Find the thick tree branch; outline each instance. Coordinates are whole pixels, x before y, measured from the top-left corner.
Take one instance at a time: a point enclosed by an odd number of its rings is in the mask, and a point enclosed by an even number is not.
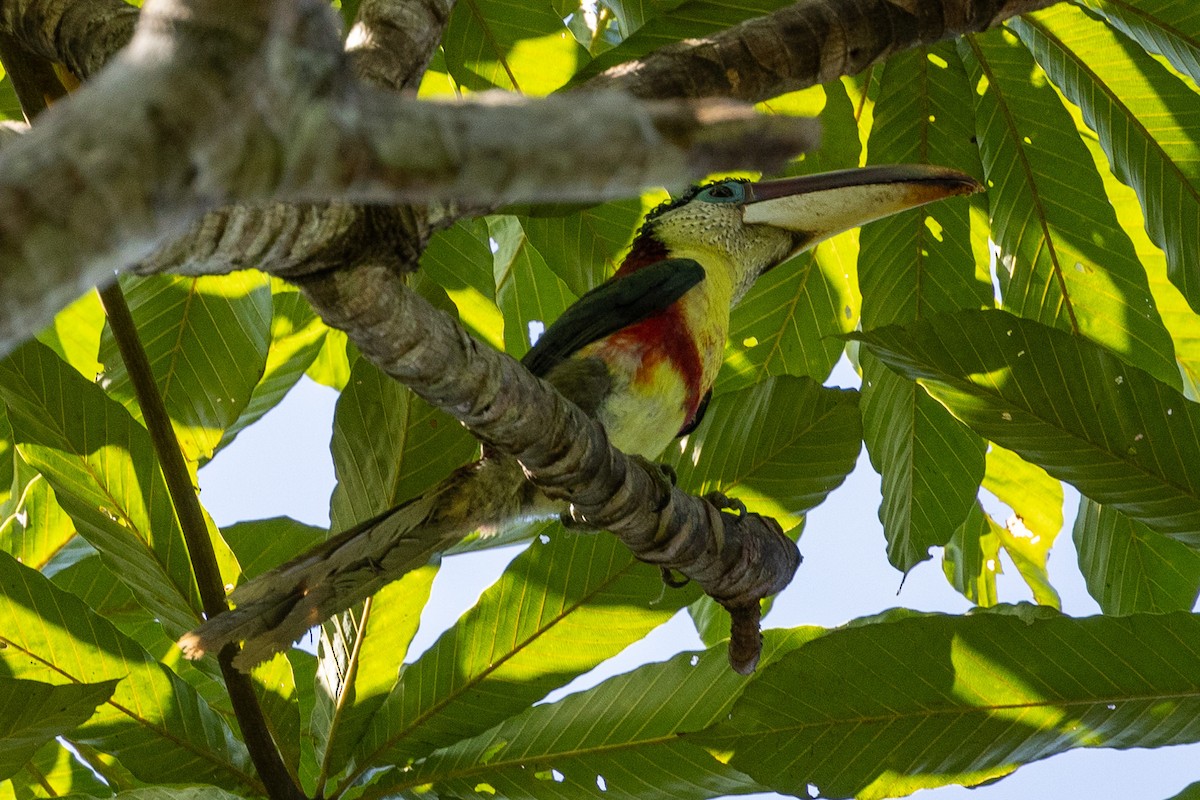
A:
[[[438,44],[453,7],[453,0],[363,0],[359,6],[355,23],[348,34],[346,46],[354,71],[360,79],[376,87],[397,90],[416,89]]]
[[[299,282],[315,309],[328,323],[346,331],[368,359],[431,403],[451,413],[491,449],[516,457],[530,479],[550,497],[570,501],[575,521],[616,534],[639,559],[679,572],[694,580],[741,621],[731,640],[731,662],[741,673],[752,671],[758,656],[758,601],[781,590],[791,579],[800,560],[796,548],[773,521],[750,513],[721,513],[726,504],[719,496],[701,500],[672,487],[654,465],[612,449],[601,426],[510,357],[475,341],[459,325],[406,287],[388,266],[363,266],[316,275]]]
[[[643,58],[617,65],[580,86],[589,89],[621,89],[643,98],[724,97],[755,102],[857,73],[899,51],[989,29],[1007,18],[1055,4],[1061,0],[803,0],[771,14],[751,20],[710,36],[663,47]]]
[[[0,6],[0,32],[10,33],[30,52],[52,62],[62,63],[80,78],[90,77],[131,39],[138,16],[138,9],[122,0],[5,0]]]
[[[214,2],[211,18],[183,16],[166,0],[147,6],[133,44],[86,87],[49,111],[32,131],[0,152],[0,343],[6,349],[47,322],[51,314],[83,290],[147,255],[212,208],[235,201],[340,198],[364,203],[464,198],[489,203],[537,200],[599,200],[633,193],[647,185],[677,184],[716,169],[772,166],[813,144],[810,121],[756,116],[748,109],[721,104],[638,104],[616,95],[499,102],[485,98],[470,104],[434,104],[360,87],[353,82],[323,4],[279,4],[285,23],[268,27],[244,9],[231,30]]]

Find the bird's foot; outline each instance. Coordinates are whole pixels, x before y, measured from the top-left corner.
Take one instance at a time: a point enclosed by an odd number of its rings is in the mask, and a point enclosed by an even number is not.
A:
[[[736,511],[739,518],[745,517],[748,512],[744,503],[736,498],[731,498],[718,491],[712,491],[705,495],[704,499],[720,510],[724,511],[729,510]]]

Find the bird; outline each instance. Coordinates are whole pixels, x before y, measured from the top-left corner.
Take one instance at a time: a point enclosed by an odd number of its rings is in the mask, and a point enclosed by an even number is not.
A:
[[[981,190],[979,182],[959,170],[925,164],[873,166],[757,182],[729,177],[696,186],[649,211],[614,276],[582,296],[548,327],[521,361],[526,369],[545,380],[601,423],[611,443],[626,453],[652,459],[700,423],[723,359],[732,309],[761,275],[837,233],[931,202]],[[313,626],[350,607],[475,532],[522,520],[560,516],[566,505],[546,498],[526,477],[515,458],[485,451],[482,459],[461,467],[428,492],[350,528],[286,563],[237,587],[230,596],[234,609],[213,616],[178,641],[185,655],[194,659],[238,641],[245,643],[233,663],[244,670],[287,648]]]

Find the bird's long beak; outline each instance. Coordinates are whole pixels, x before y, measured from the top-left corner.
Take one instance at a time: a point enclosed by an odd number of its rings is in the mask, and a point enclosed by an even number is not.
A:
[[[952,196],[973,194],[983,188],[974,178],[960,171],[939,166],[914,164],[877,166],[748,184],[743,219],[746,223],[769,225],[791,231],[797,235],[797,249],[803,249],[838,233],[899,212]]]

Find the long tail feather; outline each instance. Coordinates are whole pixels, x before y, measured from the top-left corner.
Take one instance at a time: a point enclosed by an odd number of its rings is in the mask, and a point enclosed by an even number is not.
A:
[[[357,525],[288,562],[238,587],[230,597],[237,607],[210,619],[177,642],[188,658],[195,659],[239,640],[245,643],[234,664],[244,670],[286,649],[310,628],[366,598],[390,582],[419,567],[481,527],[497,525],[531,510],[539,496],[525,480],[516,462],[509,459],[488,459],[462,468],[422,496]]]

